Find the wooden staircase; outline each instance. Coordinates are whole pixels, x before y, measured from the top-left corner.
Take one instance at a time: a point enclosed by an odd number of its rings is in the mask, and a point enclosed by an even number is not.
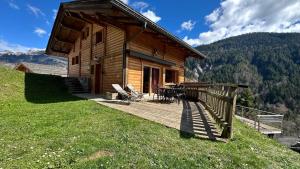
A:
[[[67,86],[70,93],[76,94],[85,93],[89,93],[89,91],[83,87],[78,79],[73,77],[67,77],[63,80],[65,81],[65,85]]]

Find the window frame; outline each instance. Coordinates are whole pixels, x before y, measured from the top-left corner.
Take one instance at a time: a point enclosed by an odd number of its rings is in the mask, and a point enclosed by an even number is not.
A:
[[[99,30],[101,31],[97,31],[95,35],[95,39],[96,37],[95,42],[96,45],[100,43],[103,43],[104,39],[103,41],[103,30]]]

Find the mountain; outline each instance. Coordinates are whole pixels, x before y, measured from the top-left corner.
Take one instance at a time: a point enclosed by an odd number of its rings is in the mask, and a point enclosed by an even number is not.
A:
[[[233,83],[245,84],[249,85],[250,90],[246,90],[246,93],[251,93],[253,100],[246,103],[246,106],[251,106],[266,110],[285,114],[284,133],[287,135],[300,135],[300,33],[251,33],[226,39],[207,45],[197,47],[198,50],[205,54],[208,58],[201,61],[194,59],[190,59],[186,62],[188,69],[187,74],[188,78],[206,82]],[[240,96],[246,96],[243,92]]]
[[[0,51],[0,62],[4,63],[5,64],[17,64],[21,62],[36,63],[49,65],[53,65],[62,67],[66,67],[67,65],[67,60],[64,58],[60,57],[50,56],[46,55],[44,51],[40,50],[30,50],[26,52],[16,52],[5,50],[7,51]]]

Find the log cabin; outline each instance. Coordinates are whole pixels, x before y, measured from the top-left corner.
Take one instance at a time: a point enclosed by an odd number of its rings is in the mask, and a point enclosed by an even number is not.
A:
[[[193,57],[201,59],[206,58],[203,54],[141,14],[119,0],[80,0],[69,2],[61,3],[47,46],[46,54],[51,55],[65,57],[68,59],[68,76],[78,78],[83,85],[93,94],[102,94],[108,92],[115,92],[112,87],[112,84],[119,84],[124,87],[128,84],[132,84],[138,92],[148,93],[152,93],[155,86],[163,86],[167,83],[180,83],[185,82],[185,62],[188,57]]]

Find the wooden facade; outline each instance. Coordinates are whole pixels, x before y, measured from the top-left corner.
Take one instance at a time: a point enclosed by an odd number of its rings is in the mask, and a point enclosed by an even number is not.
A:
[[[119,84],[124,87],[128,84],[132,84],[139,92],[152,93],[154,86],[162,86],[170,82],[177,83],[181,83],[185,81],[184,74],[184,64],[187,57],[193,57],[204,58],[205,56],[188,45],[170,34],[148,19],[133,10],[118,0],[106,0],[102,1],[79,1],[64,3],[61,4],[47,48],[47,54],[67,57],[69,62],[68,67],[68,76],[72,77],[76,77],[87,80],[92,93],[116,92],[112,90],[112,84]]]

